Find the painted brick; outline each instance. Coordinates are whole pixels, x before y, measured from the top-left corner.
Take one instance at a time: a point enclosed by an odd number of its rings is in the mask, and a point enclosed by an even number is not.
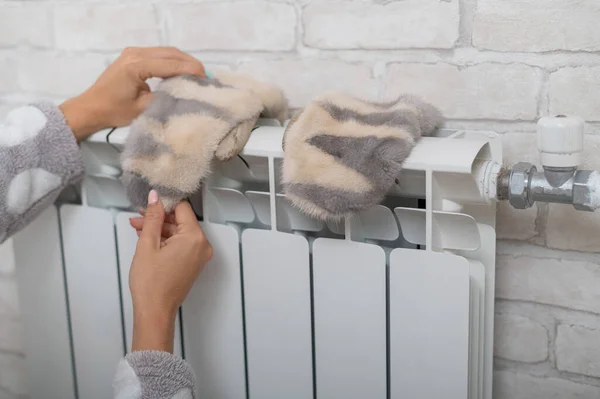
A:
[[[389,67],[385,85],[385,98],[392,98],[401,93],[408,92],[416,94],[437,105],[448,118],[466,119],[533,120],[537,114],[537,100],[541,85],[542,74],[539,70],[525,65],[515,64],[511,65],[483,64],[461,68],[440,62],[439,64],[394,64]]]
[[[553,115],[559,114],[576,115],[580,116],[589,121],[600,121],[600,97],[596,94],[600,92],[600,67],[565,67],[551,74],[549,80],[550,112]]]
[[[526,133],[506,133],[501,136],[503,149],[503,164],[506,166],[512,166],[519,162],[530,162],[539,166],[539,153],[537,147],[537,135],[533,133],[524,132]]]
[[[169,28],[169,36],[170,44],[186,50],[216,50],[220,51],[231,50],[250,51],[254,50],[273,51],[284,51],[293,49],[295,45],[296,32],[296,16],[294,6],[287,4],[245,1],[232,3],[218,2],[199,4],[174,4],[165,9]]]
[[[325,49],[390,49],[413,48],[452,48],[459,36],[459,0],[444,1],[434,0],[407,0],[399,2],[389,2],[385,4],[379,4],[352,2],[311,2],[305,9],[302,16],[304,27],[304,41],[307,46]]]
[[[5,92],[10,92],[18,90],[17,77],[17,67],[16,60],[12,57],[5,55],[0,54],[0,76],[3,78],[0,78],[0,93]]]
[[[600,211],[593,212],[588,212],[576,211],[571,205],[551,204],[549,210],[546,228],[546,245],[551,248],[589,252],[600,252]],[[581,169],[585,169],[600,170],[600,136],[590,135],[585,135],[583,158]]]
[[[24,91],[59,97],[65,97],[75,95],[89,87],[105,69],[104,57],[96,55],[59,55],[51,53],[33,53],[21,55],[18,60],[18,72],[20,88]]]
[[[72,50],[118,50],[130,46],[155,46],[159,44],[160,40],[157,20],[152,6],[147,4],[95,4],[67,3],[56,6],[54,13],[54,22],[56,37],[56,46],[61,49]]]
[[[22,45],[29,45],[39,47],[50,47],[52,44],[52,27],[50,21],[50,8],[40,4],[4,3],[0,5],[0,47]]]
[[[493,397],[495,399],[587,399],[600,397],[600,386],[595,386],[587,385],[553,377],[536,377],[521,373],[519,374],[508,371],[495,371],[493,388],[494,392]]]
[[[557,327],[556,348],[556,365],[559,370],[595,377],[600,377],[600,347],[598,344],[600,341],[600,330],[591,329],[581,326],[562,324]]]
[[[548,330],[541,324],[527,317],[517,315],[505,314],[497,314],[495,317],[494,330],[494,350],[495,356],[510,360],[528,363],[540,362],[546,360],[548,356]]]
[[[503,201],[498,204],[496,216],[496,233],[498,239],[516,240],[520,240],[524,241],[529,240],[537,236],[536,225],[536,221],[538,209],[537,205],[531,208],[524,210],[517,210],[510,205],[507,201]]]
[[[507,201],[503,201],[498,204],[496,233],[499,239],[523,240],[528,240],[538,235],[536,228],[537,206],[524,210],[520,210],[514,209]],[[502,135],[503,153],[504,158],[503,162],[506,167],[511,167],[518,162],[525,161],[536,163],[538,155],[537,146],[537,138],[535,134],[525,133],[507,133]]]
[[[500,51],[533,52],[543,52],[556,50],[579,51],[600,51],[600,30],[596,29],[600,17],[600,9],[596,0],[582,0],[578,1],[568,0],[479,0],[477,10],[473,24],[473,43],[476,47]]]
[[[330,90],[343,91],[362,98],[371,99],[376,98],[377,85],[371,74],[371,70],[368,66],[361,64],[351,64],[338,61],[332,61],[309,59],[296,60],[271,61],[261,60],[255,60],[243,63],[238,70],[278,84],[283,89],[289,100],[292,107],[303,107],[317,94]]]
[[[585,212],[576,210],[570,205],[550,204],[546,228],[546,245],[551,248],[589,252],[600,252],[600,212]]]
[[[540,303],[596,313],[600,313],[600,265],[590,262],[554,259],[542,259],[526,256],[515,257],[506,255],[498,255],[496,271],[496,298],[527,301]]]

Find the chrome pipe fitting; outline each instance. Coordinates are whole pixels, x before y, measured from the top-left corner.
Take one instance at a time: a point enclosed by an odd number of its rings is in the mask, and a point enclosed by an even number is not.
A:
[[[525,162],[518,163],[511,169],[503,171],[498,179],[498,199],[507,200],[515,209],[526,209],[532,207],[535,202],[572,204],[576,210],[593,211],[600,206],[600,176],[597,172],[586,170],[578,170],[582,156],[584,132],[584,121],[580,118],[560,115],[556,117],[545,117],[540,119],[537,130],[538,138],[538,148],[543,171],[539,171],[535,165]]]
[[[554,177],[549,180],[546,171],[539,172],[535,165],[523,162],[517,164],[510,170],[504,172],[504,178],[498,179],[498,199],[507,200],[515,209],[526,209],[532,207],[535,202],[551,203],[572,204],[576,210],[593,211],[598,207],[600,198],[597,186],[597,179],[600,180],[597,172],[586,170],[579,170],[568,172],[561,176],[550,175]]]

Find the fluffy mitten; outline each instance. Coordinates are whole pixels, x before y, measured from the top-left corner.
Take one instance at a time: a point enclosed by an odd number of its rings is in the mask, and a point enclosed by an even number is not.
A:
[[[263,110],[261,114],[262,118],[277,119],[282,125],[289,117],[289,113],[288,102],[283,93],[278,87],[260,82],[248,75],[230,72],[225,70],[221,70],[213,73],[213,76],[223,84],[231,86],[236,88],[249,90],[257,96],[263,105]]]
[[[234,157],[243,149],[258,118],[263,114],[271,115],[275,112],[287,113],[287,104],[279,89],[244,76],[227,73],[218,73],[209,79],[190,76],[180,76],[164,80],[158,86],[152,101],[143,114],[132,123],[122,157],[123,174],[122,179],[128,197],[134,207],[142,210],[146,207],[148,191],[156,189],[166,210],[170,211],[183,199],[199,190],[202,180],[209,176],[214,158],[225,161]]]
[[[330,93],[316,98],[288,124],[284,137],[283,183],[286,195],[292,203],[307,214],[320,219],[337,219],[354,214],[380,203],[395,182],[405,161],[419,137],[433,133],[443,122],[442,115],[436,108],[414,96],[403,96],[390,103],[374,103],[360,100],[344,94]]]

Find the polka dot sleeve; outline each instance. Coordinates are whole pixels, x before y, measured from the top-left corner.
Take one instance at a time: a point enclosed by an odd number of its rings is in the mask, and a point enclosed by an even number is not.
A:
[[[74,136],[63,115],[57,107],[50,103],[39,103],[12,110],[4,121],[0,121],[0,243],[23,228],[45,209],[53,203],[64,188],[81,181],[84,171],[82,157]]]

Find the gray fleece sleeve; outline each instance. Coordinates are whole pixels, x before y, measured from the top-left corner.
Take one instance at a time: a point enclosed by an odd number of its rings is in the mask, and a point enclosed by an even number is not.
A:
[[[72,131],[58,107],[53,104],[45,102],[18,108],[10,112],[4,121],[0,121],[0,243],[24,227],[46,208],[54,203],[61,191],[66,187],[81,181],[84,171],[82,156]]]
[[[115,399],[195,399],[195,375],[189,364],[182,359],[167,352],[155,351],[138,351],[129,354],[119,362],[114,382]]]

